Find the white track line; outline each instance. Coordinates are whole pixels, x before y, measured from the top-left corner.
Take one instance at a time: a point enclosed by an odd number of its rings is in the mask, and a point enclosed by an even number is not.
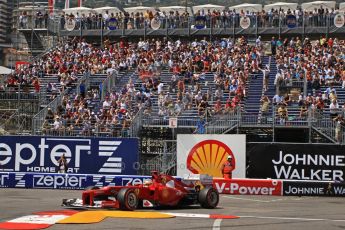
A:
[[[238,216],[241,218],[250,218],[265,219],[269,219],[286,220],[293,220],[310,221],[324,221],[341,222],[345,222],[345,220],[329,219],[324,219],[308,218],[302,218],[286,217],[272,217],[266,216],[268,217],[262,216]]]
[[[210,218],[210,214],[202,214],[186,213],[177,213],[163,212],[163,214],[174,215],[172,216],[180,217],[195,218]]]
[[[222,198],[232,199],[241,200],[252,201],[256,202],[269,203],[273,201],[269,201],[254,199],[245,198],[230,196],[223,196]]]
[[[216,219],[213,224],[213,226],[212,230],[220,230],[220,226],[223,219]]]

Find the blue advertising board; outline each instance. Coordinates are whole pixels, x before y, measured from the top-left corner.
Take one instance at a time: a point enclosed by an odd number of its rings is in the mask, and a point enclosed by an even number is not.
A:
[[[297,25],[297,20],[295,15],[287,15],[286,18],[286,23],[288,28],[292,28],[291,29],[296,27]]]
[[[206,17],[204,16],[197,16],[195,19],[195,28],[198,29],[204,29],[206,26]]]
[[[104,186],[116,186],[137,185],[143,184],[144,180],[152,177],[150,176],[122,175],[101,175],[79,174],[69,174],[47,173],[4,173],[0,172],[0,188],[22,188],[45,189],[70,189],[74,190],[85,189],[86,187],[93,186],[103,187]]]
[[[118,23],[116,18],[110,18],[108,22],[108,26],[109,30],[116,30],[117,28]]]
[[[0,188],[5,188],[9,187],[11,188],[15,187],[15,176],[14,174],[6,173],[0,173]]]
[[[68,164],[67,172],[71,174],[100,174],[123,175],[136,175],[138,167],[138,139],[134,138],[82,138],[80,137],[68,138],[36,136],[2,136],[0,139],[0,172],[19,172],[24,173],[28,172],[45,173],[58,173],[58,160],[62,154],[65,154]]]

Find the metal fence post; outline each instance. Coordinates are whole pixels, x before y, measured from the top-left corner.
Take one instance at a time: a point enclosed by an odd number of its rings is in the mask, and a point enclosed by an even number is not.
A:
[[[213,27],[213,16],[211,16],[210,25],[210,30],[209,37],[210,41],[212,41],[212,37]]]
[[[303,30],[302,39],[304,42],[305,36],[305,16],[303,12],[302,18],[302,22]]]
[[[233,33],[234,45],[235,43],[235,22],[236,18],[234,14],[232,17],[233,17],[233,23],[232,21],[233,27]]]
[[[191,21],[190,23],[191,17],[188,17],[187,21],[188,31],[188,37],[190,37],[191,33]]]
[[[144,42],[146,39],[146,31],[147,33],[146,29],[147,25],[146,27],[146,20],[144,20]]]
[[[258,17],[259,16],[255,15],[255,18],[256,22],[255,20],[256,32],[256,39],[258,36]]]
[[[345,141],[345,132],[344,134],[345,127],[343,124],[341,127],[340,133],[341,131],[341,143],[339,144],[344,145]]]
[[[169,32],[169,28],[168,23],[167,16],[163,19],[165,20],[166,32],[166,38],[168,38]]]
[[[310,144],[311,142],[312,129],[312,125],[311,121],[312,117],[312,113],[311,108],[308,109],[308,114],[307,118],[308,120],[308,124],[309,136],[308,139]]]
[[[82,38],[82,26],[83,28],[82,23],[82,19],[80,22],[80,41]]]
[[[238,111],[236,111],[237,115],[236,116],[238,125],[237,126],[237,131],[236,131],[238,135],[239,133],[239,126],[241,126],[241,109],[239,105],[236,110]]]
[[[275,112],[276,110],[275,105],[272,105],[272,142],[275,142],[275,130],[276,116]]]
[[[326,35],[327,40],[329,36],[330,23],[330,19],[329,21],[330,17],[328,14],[326,17],[326,26],[327,28],[326,32],[327,30]]]
[[[122,30],[122,37],[126,36],[125,35],[125,31],[124,20],[123,18],[122,28],[121,32]],[[138,29],[137,27],[136,29]],[[133,25],[133,27],[134,27],[134,26]]]
[[[278,33],[279,31],[279,36],[277,37],[281,37],[281,16],[279,13],[279,25],[278,26],[279,28]]]
[[[103,32],[104,34],[103,27],[103,22],[104,24],[103,20],[103,16],[101,19],[101,26],[102,24],[101,29],[101,35],[100,33],[101,37],[101,44],[100,42],[101,46],[101,49],[103,49]]]

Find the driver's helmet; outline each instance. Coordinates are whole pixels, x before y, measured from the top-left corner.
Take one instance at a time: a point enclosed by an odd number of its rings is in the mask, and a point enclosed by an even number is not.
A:
[[[143,183],[144,186],[147,187],[153,184],[153,183],[151,179],[145,179]]]

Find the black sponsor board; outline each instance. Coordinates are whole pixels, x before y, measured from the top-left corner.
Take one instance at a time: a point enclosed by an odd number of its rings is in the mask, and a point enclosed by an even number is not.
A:
[[[338,145],[305,144],[279,144],[257,143],[249,143],[247,146],[247,156],[248,160],[247,165],[247,177],[252,178],[265,178],[280,179],[303,180],[334,181],[344,181],[345,175],[345,147]]]
[[[283,184],[283,195],[286,196],[334,196],[341,197],[345,196],[345,183],[329,182],[322,182],[302,181],[284,181]]]

